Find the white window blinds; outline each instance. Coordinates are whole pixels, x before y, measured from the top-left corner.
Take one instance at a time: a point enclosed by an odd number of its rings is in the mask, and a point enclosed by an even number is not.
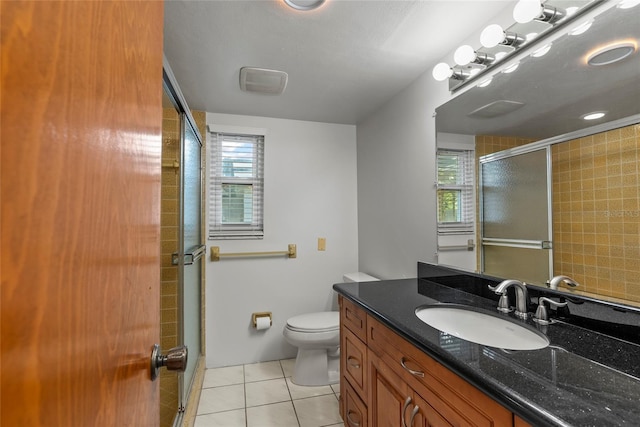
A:
[[[474,152],[469,150],[437,150],[437,169],[438,177],[437,184],[438,218],[438,234],[467,233],[473,232],[474,226]]]
[[[211,133],[209,208],[209,239],[249,239],[262,238],[264,234],[263,219],[264,152],[264,136],[258,135],[246,135],[222,133]]]

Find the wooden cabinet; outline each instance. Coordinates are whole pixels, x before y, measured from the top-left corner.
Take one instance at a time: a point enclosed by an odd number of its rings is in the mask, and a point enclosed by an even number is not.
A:
[[[518,418],[514,422],[514,414],[389,329],[356,305],[340,296],[341,322],[341,387],[340,410],[346,427],[426,427],[471,426],[496,427],[528,425]]]

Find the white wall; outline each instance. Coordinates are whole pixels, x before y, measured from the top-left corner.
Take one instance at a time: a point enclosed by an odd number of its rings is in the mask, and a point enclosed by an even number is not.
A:
[[[265,129],[265,235],[263,240],[213,240],[207,242],[208,246],[220,246],[221,252],[274,251],[286,250],[289,243],[297,244],[298,258],[226,259],[216,262],[206,261],[206,355],[208,368],[295,357],[296,349],[285,342],[281,332],[288,318],[298,314],[337,308],[332,285],[341,281],[344,273],[358,271],[356,143],[356,126],[207,113],[207,125]],[[273,311],[273,327],[264,331],[256,331],[250,325],[252,311]],[[326,252],[317,251],[317,237],[326,237]]]
[[[357,133],[358,161],[358,194],[359,262],[360,270],[385,279],[416,276],[416,261],[436,262],[435,256],[437,247],[436,224],[435,161],[436,137],[434,113],[435,108],[448,100],[449,96],[446,83],[434,81],[429,70],[377,112],[358,124]]]

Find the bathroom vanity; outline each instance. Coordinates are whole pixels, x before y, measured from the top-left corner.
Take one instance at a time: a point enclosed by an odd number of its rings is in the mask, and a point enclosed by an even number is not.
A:
[[[543,333],[549,339],[550,345],[537,350],[508,350],[473,343],[436,329],[421,321],[415,314],[417,307],[454,304],[497,313],[498,296],[487,287],[499,283],[498,279],[420,263],[417,279],[335,284],[334,289],[339,293],[341,330],[341,392],[340,411],[346,426],[438,426],[457,425],[512,426],[607,426],[638,425],[640,418],[640,345],[629,341],[627,337],[640,337],[640,313],[604,304],[598,315],[611,310],[611,318],[622,317],[622,321],[592,320],[586,328],[583,314],[571,317],[576,306],[597,305],[597,301],[580,300],[572,297],[568,308],[560,312],[551,311],[550,317],[563,319],[544,326],[538,325],[530,319],[520,320],[511,314],[497,314],[530,329]],[[534,311],[541,290],[531,290],[529,311]],[[600,326],[597,333],[590,325]],[[552,293],[544,296],[560,299]],[[623,335],[624,339],[610,335]]]

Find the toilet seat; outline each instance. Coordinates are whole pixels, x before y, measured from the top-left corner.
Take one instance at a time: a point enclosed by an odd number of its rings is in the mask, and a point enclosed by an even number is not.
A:
[[[339,330],[339,312],[321,312],[311,313],[295,316],[287,320],[287,329],[297,332],[313,333],[328,332]]]

